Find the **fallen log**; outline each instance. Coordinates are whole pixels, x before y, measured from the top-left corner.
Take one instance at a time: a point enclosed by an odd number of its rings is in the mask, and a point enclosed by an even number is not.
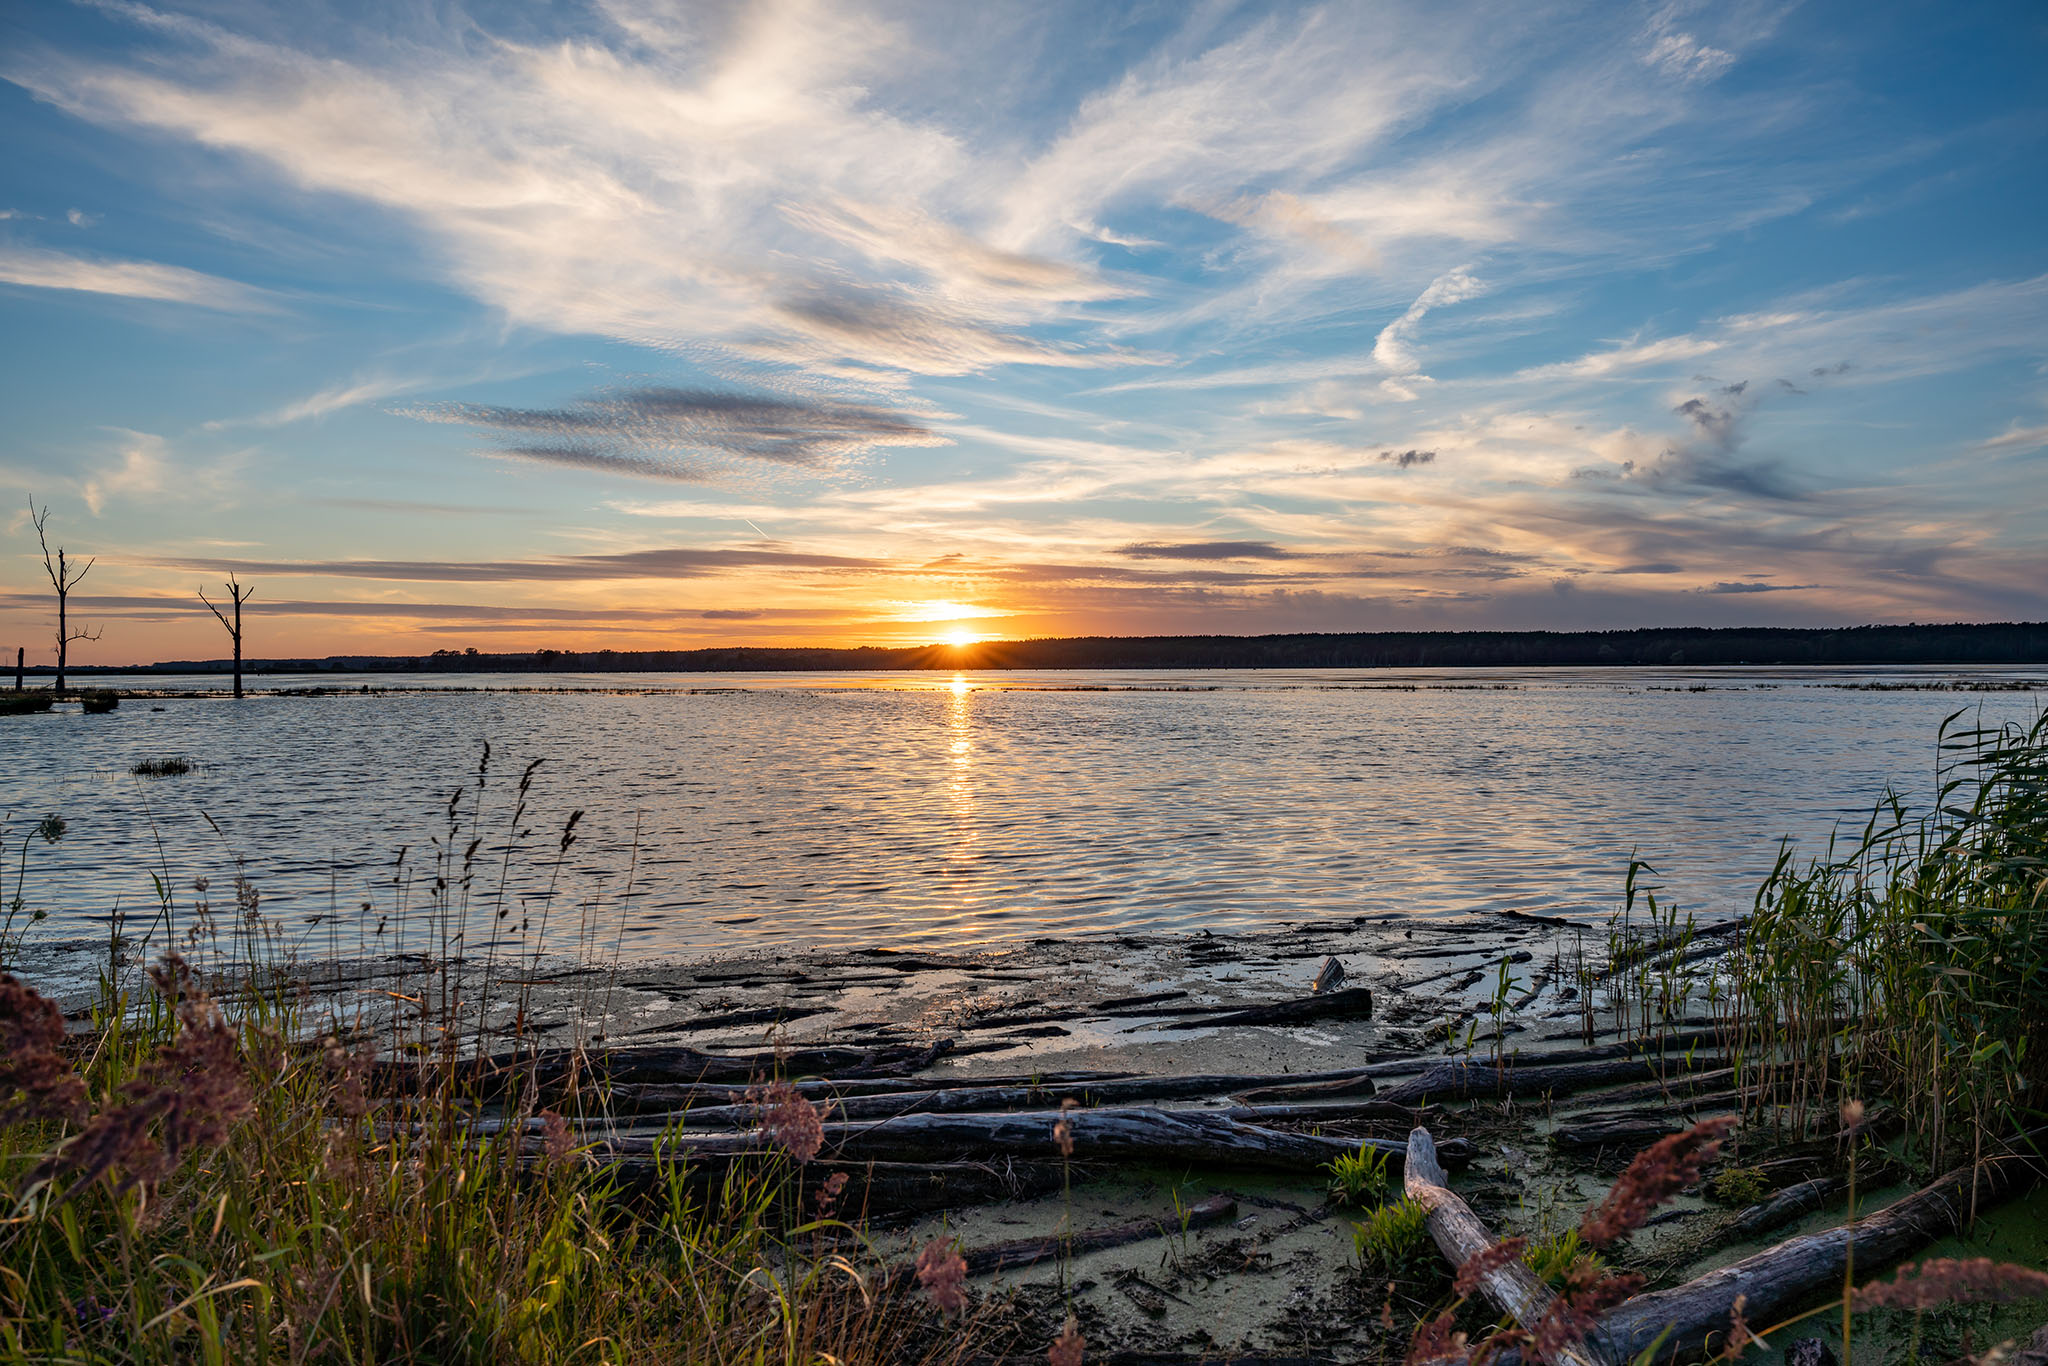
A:
[[[1372,1011],[1372,992],[1370,988],[1356,987],[1234,1010],[1224,1014],[1175,1020],[1157,1027],[1163,1030],[1180,1030],[1215,1027],[1296,1024],[1325,1019],[1370,1019]]]
[[[1927,1187],[1846,1226],[1795,1237],[1677,1287],[1637,1296],[1603,1316],[1599,1326],[1624,1360],[1654,1348],[1656,1363],[1691,1360],[1708,1354],[1728,1330],[1735,1298],[1745,1297],[1744,1317],[1753,1324],[1773,1324],[1839,1290],[1851,1263],[1859,1274],[1881,1271],[1927,1243],[1961,1230],[1978,1211],[2030,1189],[2041,1173],[2034,1159],[2009,1154],[1952,1171]]]
[[[1779,1191],[1767,1200],[1743,1209],[1730,1225],[1729,1233],[1732,1238],[1743,1239],[1758,1237],[1821,1208],[1846,1189],[1846,1178],[1830,1176],[1801,1181]]]
[[[956,1089],[962,1086],[1071,1088],[1100,1082],[1133,1078],[1129,1072],[1074,1071],[1037,1074],[1015,1073],[978,1078],[891,1077],[887,1078],[817,1078],[788,1082],[798,1093],[819,1103],[842,1097],[904,1094]],[[748,1103],[755,1086],[730,1084],[626,1083],[594,1088],[593,1099],[601,1100],[606,1113],[638,1113]]]
[[[1055,1107],[1068,1098],[1088,1108],[1145,1100],[1194,1099],[1223,1095],[1244,1084],[1272,1081],[1272,1076],[1192,1075],[1125,1078],[1081,1083],[974,1085],[894,1091],[868,1095],[833,1094],[829,1083],[798,1088],[842,1120],[883,1119],[912,1114],[997,1112]],[[744,1090],[695,1088],[693,1094],[714,1103],[680,1107],[665,1113],[636,1113],[636,1126],[672,1120],[696,1128],[745,1128],[758,1122],[759,1108]],[[1371,1095],[1371,1080],[1355,1072],[1343,1074],[1343,1081],[1364,1084],[1363,1095]]]
[[[639,1045],[625,1048],[572,1049],[449,1060],[436,1056],[380,1060],[371,1068],[370,1080],[381,1093],[434,1084],[447,1074],[456,1084],[499,1090],[518,1078],[544,1087],[560,1085],[573,1077],[597,1087],[609,1083],[747,1083],[764,1077],[829,1076],[840,1078],[869,1078],[901,1075],[920,1070],[955,1050],[956,1040],[943,1039],[929,1045],[879,1044],[868,1046],[832,1046],[741,1054],[708,1053],[683,1045]]]
[[[2035,1330],[2022,1348],[2008,1359],[2008,1366],[2048,1366],[2048,1323]]]
[[[818,1190],[835,1174],[848,1177],[833,1206],[834,1214],[850,1219],[893,1217],[992,1204],[1007,1200],[1049,1194],[1060,1189],[1065,1178],[1059,1163],[968,1162],[940,1163],[840,1162],[822,1160],[796,1166],[783,1206],[807,1218],[817,1215]],[[710,1156],[684,1163],[636,1155],[613,1159],[610,1168],[621,1195],[632,1198],[663,1200],[670,1179],[678,1175],[690,1189],[701,1194],[717,1189],[740,1156]]]
[[[1454,1059],[1442,1062],[1421,1075],[1384,1089],[1379,1098],[1391,1104],[1413,1104],[1425,1101],[1444,1102],[1481,1098],[1559,1095],[1607,1084],[1682,1073],[1692,1069],[1685,1058],[1633,1057],[1581,1063],[1550,1064],[1542,1062],[1521,1063],[1507,1058],[1498,1063],[1481,1060]],[[1725,1059],[1691,1059],[1691,1063],[1708,1069],[1725,1066]]]
[[[1334,1099],[1374,1095],[1377,1086],[1370,1074],[1362,1074],[1317,1082],[1291,1081],[1285,1084],[1261,1086],[1232,1092],[1233,1099],[1246,1104]]]
[[[1557,1127],[1551,1135],[1553,1143],[1560,1148],[1598,1149],[1625,1147],[1635,1152],[1686,1128],[1686,1122],[1671,1115],[1643,1115],[1639,1114],[1593,1118]]]
[[[1132,1108],[1029,1112],[996,1115],[918,1114],[882,1121],[825,1123],[824,1151],[835,1160],[956,1161],[1001,1157],[1051,1161],[1062,1157],[1053,1128],[1065,1119],[1075,1154],[1082,1159],[1203,1164],[1299,1172],[1325,1165],[1364,1146],[1379,1148],[1397,1160],[1405,1154],[1406,1145],[1379,1139],[1345,1139],[1279,1131],[1237,1122],[1214,1112]],[[679,1134],[629,1131],[616,1132],[596,1144],[596,1156],[668,1156],[679,1160],[775,1151],[764,1134]],[[1445,1144],[1446,1156],[1467,1156],[1463,1143]]]
[[[1416,1127],[1408,1137],[1403,1189],[1408,1199],[1427,1210],[1427,1227],[1451,1267],[1460,1268],[1495,1246],[1497,1240],[1463,1199],[1451,1192],[1433,1140],[1426,1128]],[[1556,1300],[1552,1291],[1518,1257],[1491,1268],[1480,1277],[1479,1287],[1496,1307],[1532,1333],[1547,1318]],[[1591,1342],[1563,1347],[1556,1355],[1561,1366],[1615,1366],[1616,1358],[1597,1337]]]
[[[1225,1222],[1236,1217],[1237,1203],[1227,1196],[1217,1195],[1198,1202],[1181,1214],[1080,1231],[1072,1234],[1014,1240],[963,1252],[969,1275],[978,1276],[1008,1269],[1021,1269],[1050,1258],[1107,1249]]]

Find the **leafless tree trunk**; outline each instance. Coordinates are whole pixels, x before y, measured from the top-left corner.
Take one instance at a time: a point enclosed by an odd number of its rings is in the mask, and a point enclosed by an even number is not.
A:
[[[98,640],[101,632],[82,629],[74,631],[68,626],[68,594],[85,577],[97,559],[90,559],[82,566],[75,566],[68,562],[66,548],[60,545],[53,553],[47,542],[46,527],[49,508],[37,509],[32,501],[29,506],[33,523],[38,533],[46,571],[58,598],[58,626],[56,636],[57,659],[55,681],[55,691],[65,691],[68,644],[75,640]]]
[[[233,622],[206,597],[203,589],[199,590],[199,595],[230,635],[233,647],[233,697],[243,698],[242,664],[243,652],[242,606],[253,594],[253,588],[244,588],[232,574],[225,586],[231,597],[233,608]]]

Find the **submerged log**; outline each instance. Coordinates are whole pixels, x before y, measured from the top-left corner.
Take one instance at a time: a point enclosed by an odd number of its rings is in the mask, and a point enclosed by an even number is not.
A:
[[[1427,1210],[1427,1227],[1451,1267],[1459,1268],[1494,1246],[1497,1240],[1465,1202],[1450,1190],[1433,1141],[1426,1127],[1412,1130],[1407,1147],[1404,1183],[1406,1197]],[[1555,1295],[1534,1272],[1517,1258],[1490,1269],[1480,1278],[1479,1287],[1496,1307],[1532,1333],[1546,1319],[1555,1303]],[[1614,1366],[1615,1357],[1596,1336],[1591,1342],[1561,1348],[1557,1355],[1561,1366]]]
[[[1026,1268],[1048,1258],[1107,1249],[1225,1222],[1236,1217],[1237,1203],[1228,1196],[1216,1195],[1193,1204],[1183,1213],[1067,1234],[1015,1240],[963,1252],[969,1275],[983,1275],[1001,1270]]]
[[[1744,1315],[1751,1323],[1774,1323],[1838,1291],[1851,1264],[1859,1275],[1881,1270],[1935,1239],[1960,1231],[1975,1213],[2030,1188],[2041,1173],[2030,1158],[2005,1155],[1952,1171],[1927,1187],[1846,1226],[1795,1237],[1677,1287],[1635,1297],[1602,1317],[1601,1327],[1620,1355],[1629,1360],[1655,1346],[1656,1362],[1691,1360],[1710,1353],[1727,1332],[1735,1297],[1745,1297]]]
[[[1379,1094],[1388,1103],[1411,1104],[1428,1100],[1440,1103],[1465,1099],[1565,1094],[1601,1085],[1681,1074],[1689,1070],[1723,1067],[1725,1059],[1702,1059],[1633,1057],[1552,1065],[1539,1060],[1523,1063],[1507,1058],[1498,1063],[1482,1060],[1454,1059],[1439,1064],[1419,1076],[1389,1087]]]
[[[961,1161],[995,1156],[1050,1161],[1062,1158],[1054,1126],[1064,1119],[1078,1159],[1190,1163],[1299,1172],[1325,1165],[1364,1146],[1385,1150],[1393,1160],[1405,1155],[1406,1145],[1380,1139],[1345,1139],[1284,1132],[1238,1122],[1213,1112],[1133,1108],[1034,1112],[996,1115],[922,1114],[881,1121],[824,1124],[824,1151],[835,1160],[916,1161]],[[661,1155],[681,1159],[774,1151],[769,1139],[757,1133],[726,1135],[661,1134],[650,1132],[618,1132],[597,1145],[598,1156]],[[1446,1155],[1465,1157],[1465,1146],[1446,1144]]]
[[[1220,1014],[1175,1020],[1158,1027],[1164,1030],[1181,1030],[1215,1027],[1295,1024],[1327,1019],[1370,1019],[1372,1011],[1372,993],[1370,988],[1356,986],[1290,1000],[1247,1007]]]
[[[1742,1210],[1730,1226],[1729,1233],[1732,1238],[1743,1239],[1758,1237],[1821,1208],[1846,1189],[1846,1178],[1830,1176],[1801,1181],[1779,1191],[1767,1200]]]

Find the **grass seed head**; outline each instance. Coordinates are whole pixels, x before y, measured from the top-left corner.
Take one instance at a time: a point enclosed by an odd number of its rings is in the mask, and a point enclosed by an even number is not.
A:
[[[80,1119],[85,1107],[85,1085],[58,1050],[65,1037],[65,1024],[57,1005],[11,975],[0,974],[0,1127],[26,1121]]]
[[[967,1264],[951,1240],[935,1237],[919,1254],[916,1264],[917,1279],[938,1308],[949,1313],[964,1309],[967,1302],[964,1285],[967,1273]]]
[[[1584,1241],[1601,1248],[1639,1228],[1656,1209],[1700,1178],[1702,1164],[1717,1156],[1721,1141],[1735,1126],[1732,1117],[1703,1120],[1684,1132],[1667,1137],[1638,1154],[1598,1207],[1588,1212],[1579,1229]]]
[[[1902,1268],[1892,1280],[1869,1284],[1853,1292],[1852,1308],[1858,1311],[1879,1308],[1890,1308],[1920,1311],[1947,1304],[2008,1301],[2048,1296],[2048,1272],[2013,1264],[1997,1263],[1986,1257],[1965,1260],[1932,1259],[1913,1267]]]

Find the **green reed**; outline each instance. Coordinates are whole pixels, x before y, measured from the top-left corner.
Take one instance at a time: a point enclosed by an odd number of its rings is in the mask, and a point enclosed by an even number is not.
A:
[[[542,1093],[527,1066],[539,1044],[531,994],[581,813],[544,842],[538,877],[522,881],[509,850],[524,849],[533,766],[498,801],[488,754],[446,804],[446,820],[423,856],[392,861],[385,906],[356,951],[404,973],[346,981],[340,942],[326,944],[326,964],[300,965],[305,935],[288,931],[241,872],[223,887],[175,878],[165,859],[151,875],[156,914],[138,939],[117,923],[86,1027],[68,1034],[52,1002],[0,975],[0,1362],[620,1362],[654,1360],[725,1363],[952,1362],[980,1345],[976,1319],[943,1320],[915,1284],[889,1267],[861,1227],[837,1218],[787,1150],[705,1166],[674,1149],[629,1171],[584,1149],[565,1115],[605,1125],[609,1095],[586,1068]],[[578,965],[603,949],[605,905],[592,895],[574,906]],[[9,839],[19,911],[30,846],[63,836],[55,817]],[[137,946],[186,953],[160,961],[145,989],[123,965]],[[465,941],[481,927],[490,941],[472,952]]]
[[[1915,1157],[1936,1165],[2039,1122],[2048,1107],[2048,893],[2048,713],[2026,725],[1958,726],[1959,712],[1941,726],[1938,794],[1933,809],[1915,816],[1894,793],[1879,801],[1855,843],[1799,866],[1786,850],[1758,894],[1734,966],[1732,1018],[1753,1103],[1802,1129],[1832,1124],[1843,1103],[1858,1099],[1896,1111]]]

